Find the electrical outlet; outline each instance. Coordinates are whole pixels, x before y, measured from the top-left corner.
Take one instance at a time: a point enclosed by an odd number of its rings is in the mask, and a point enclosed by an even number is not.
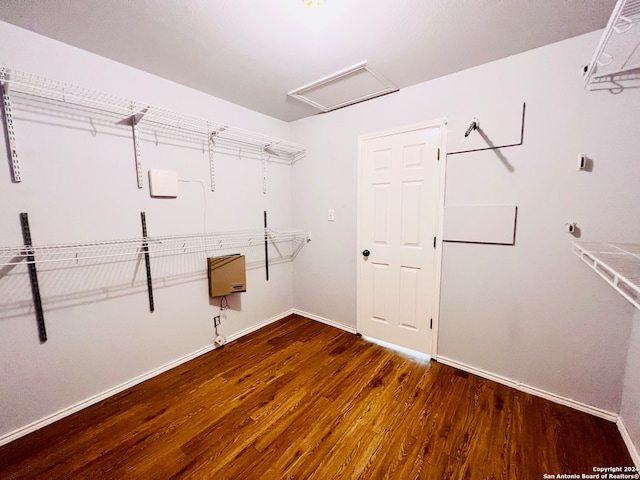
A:
[[[328,215],[327,217],[328,221],[334,221],[335,219],[335,213],[334,209],[328,209]]]

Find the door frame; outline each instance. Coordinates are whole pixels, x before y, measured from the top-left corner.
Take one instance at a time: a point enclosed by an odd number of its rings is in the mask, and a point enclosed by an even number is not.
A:
[[[362,271],[364,264],[360,259],[362,249],[360,228],[361,212],[362,169],[363,157],[363,146],[364,142],[372,139],[436,127],[440,127],[440,167],[439,190],[437,210],[436,240],[434,278],[435,289],[434,294],[434,304],[431,352],[431,358],[437,358],[440,315],[441,280],[442,272],[442,249],[443,223],[446,183],[446,174],[447,154],[446,150],[447,138],[447,118],[439,118],[433,120],[377,132],[359,135],[358,140],[357,185],[357,248],[356,255],[358,259],[356,289],[356,327],[357,333],[361,330],[360,326]]]

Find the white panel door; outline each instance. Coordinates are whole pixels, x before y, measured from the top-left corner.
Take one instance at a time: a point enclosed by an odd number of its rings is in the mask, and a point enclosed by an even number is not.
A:
[[[360,138],[359,235],[360,251],[358,279],[358,330],[361,334],[427,354],[432,354],[433,332],[432,323],[436,310],[437,277],[435,239],[439,224],[441,163],[439,157],[442,123],[387,135]]]

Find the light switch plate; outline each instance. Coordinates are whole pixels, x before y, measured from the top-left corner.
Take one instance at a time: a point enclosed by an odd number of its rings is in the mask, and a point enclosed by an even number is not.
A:
[[[327,217],[328,221],[334,221],[335,219],[335,213],[334,209],[328,209],[328,215]]]

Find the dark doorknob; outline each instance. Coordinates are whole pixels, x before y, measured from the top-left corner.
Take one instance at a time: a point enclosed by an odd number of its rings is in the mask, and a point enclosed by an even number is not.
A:
[[[362,255],[365,257],[368,257],[370,255],[370,251],[366,249],[362,251]]]

